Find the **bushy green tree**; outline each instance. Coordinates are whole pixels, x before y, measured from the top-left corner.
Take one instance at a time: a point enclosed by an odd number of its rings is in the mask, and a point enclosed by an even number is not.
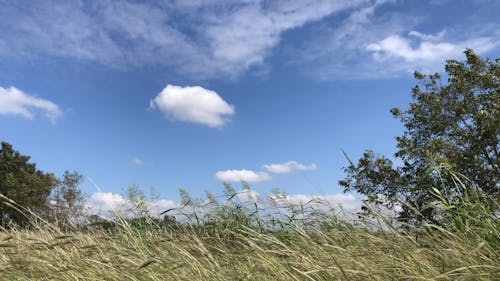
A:
[[[370,201],[391,207],[398,202],[403,202],[403,210],[400,214],[401,220],[437,220],[435,210],[429,207],[429,203],[434,201],[433,188],[437,188],[441,194],[451,201],[472,193],[485,202],[498,200],[500,193],[500,160],[499,156],[500,118],[500,67],[499,60],[482,59],[469,49],[465,51],[466,61],[448,60],[445,67],[448,83],[442,83],[440,74],[426,75],[416,72],[415,77],[419,83],[412,90],[413,101],[406,110],[395,108],[390,111],[394,117],[400,119],[406,129],[403,135],[397,137],[397,151],[394,156],[402,162],[401,166],[395,167],[390,159],[376,155],[373,151],[366,151],[361,159],[345,168],[346,178],[338,182],[347,191],[354,190],[366,195]],[[466,188],[458,183],[452,175],[461,174],[469,180]],[[443,167],[455,173],[440,173],[438,169],[430,173],[432,167]],[[415,210],[420,210],[417,216]]]
[[[7,142],[1,142],[0,157],[0,193],[14,201],[19,205],[28,209],[35,214],[44,214],[49,206],[49,200],[51,192],[58,182],[56,178],[53,174],[43,172],[37,169],[35,164],[29,162],[30,157],[21,154],[17,151]],[[30,218],[24,215],[7,203],[3,198],[0,207],[1,222],[4,227],[7,223],[12,222],[18,225],[27,225]]]

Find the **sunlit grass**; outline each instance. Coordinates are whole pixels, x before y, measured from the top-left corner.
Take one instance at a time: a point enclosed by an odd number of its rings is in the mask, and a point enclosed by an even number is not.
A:
[[[0,233],[0,279],[5,280],[500,280],[498,220],[494,217],[483,217],[485,224],[469,224],[460,231],[461,225],[445,227],[427,224],[420,233],[396,231],[390,226],[376,228],[333,215],[330,209],[309,208],[305,206],[282,206],[289,211],[280,214],[281,222],[262,215],[267,213],[254,202],[233,201],[234,195],[228,194],[228,200],[220,203],[212,199],[210,211],[203,214],[199,212],[185,213],[183,222],[160,226],[156,220],[147,219],[135,221],[120,219],[107,230],[95,225],[76,231],[64,231],[55,227],[50,228],[39,222],[30,230],[6,230]],[[467,221],[467,214],[461,213],[460,221]]]
[[[103,230],[63,234],[53,230],[21,231],[12,230],[0,233],[0,275],[3,280],[459,280],[499,280],[498,248],[477,237],[473,239],[454,233],[443,233],[438,230],[436,234],[419,237],[388,232],[372,232],[351,228],[331,228],[309,234],[298,227],[287,232],[264,233],[242,225],[231,229],[218,229],[209,233],[196,228],[164,229],[151,227],[138,230],[121,226],[109,233]]]

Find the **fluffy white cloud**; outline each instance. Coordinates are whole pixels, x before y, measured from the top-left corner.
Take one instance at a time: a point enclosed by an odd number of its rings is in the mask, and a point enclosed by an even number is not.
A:
[[[247,170],[243,169],[244,170],[231,170],[219,171],[215,174],[215,178],[220,181],[227,182],[234,182],[245,181],[250,183],[253,182],[259,182],[271,180],[271,176],[264,172],[256,172],[251,170]]]
[[[155,200],[148,202],[148,207],[152,216],[157,216],[166,210],[180,207],[181,205],[180,203],[172,200],[162,199],[157,199],[159,200]],[[168,213],[171,214],[173,213]]]
[[[289,161],[289,162],[278,164],[274,164],[264,165],[263,168],[269,172],[274,173],[289,173],[296,170],[313,170],[317,169],[317,165],[315,164],[305,165],[301,163],[294,161]]]
[[[94,214],[99,214],[108,217],[112,217],[115,212],[124,212],[125,210],[125,215],[127,215],[126,210],[131,207],[130,201],[119,194],[108,192],[97,192],[92,194],[91,194],[87,201],[87,207],[90,212]],[[179,207],[181,205],[177,202],[172,200],[161,199],[146,201],[150,214],[153,216],[158,216],[162,212],[168,209],[175,208]]]
[[[219,171],[215,174],[215,178],[220,181],[227,182],[238,182],[242,181],[251,182],[257,182],[268,181],[272,179],[272,178],[268,173],[264,172],[258,172],[250,170],[243,169],[241,170],[231,170]],[[264,165],[261,167],[267,171],[267,172],[279,174],[280,173],[289,173],[293,171],[300,170],[314,170],[318,168],[315,164],[305,165],[301,163],[294,161],[289,161],[289,162],[278,164],[274,164]]]
[[[108,215],[114,211],[118,210],[128,202],[122,195],[109,192],[97,192],[90,195],[88,199],[87,204],[89,208],[92,213],[98,213],[104,215]]]
[[[44,115],[54,124],[62,114],[62,113],[58,105],[52,102],[33,95],[29,95],[14,87],[4,88],[0,86],[0,114],[7,115],[19,115],[29,119],[33,119],[37,111],[44,112]]]
[[[163,112],[172,119],[182,121],[198,123],[213,127],[221,127],[229,120],[229,116],[235,113],[234,107],[225,101],[215,92],[198,86],[190,87],[182,87],[171,85],[167,85],[161,93],[150,102],[151,108],[157,108]]]

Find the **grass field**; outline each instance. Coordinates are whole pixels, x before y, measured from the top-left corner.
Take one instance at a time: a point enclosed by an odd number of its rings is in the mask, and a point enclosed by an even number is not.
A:
[[[245,206],[223,204],[213,208],[209,215],[188,217],[184,223],[173,224],[169,227],[159,227],[154,221],[132,224],[122,220],[109,230],[92,227],[77,231],[63,231],[55,227],[48,229],[44,226],[29,230],[7,230],[0,233],[0,280],[7,280],[500,280],[498,221],[496,215],[482,216],[479,221],[473,217],[461,216],[457,222],[444,228],[427,224],[419,233],[397,231],[390,226],[368,226],[362,223],[339,219],[327,211],[307,213],[280,221],[265,219],[255,216],[251,208],[252,204]]]

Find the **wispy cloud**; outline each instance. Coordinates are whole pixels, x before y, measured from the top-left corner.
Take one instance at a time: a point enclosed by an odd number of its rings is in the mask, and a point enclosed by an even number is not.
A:
[[[0,86],[0,115],[18,115],[30,119],[34,119],[38,111],[39,112],[43,112],[46,117],[54,124],[61,117],[62,113],[58,105],[48,100],[32,95],[27,94],[14,87],[4,88]]]
[[[237,76],[255,66],[261,65],[279,42],[283,32],[300,27],[309,22],[317,21],[331,14],[357,5],[365,0],[347,1],[302,0],[298,1],[268,1],[235,1],[176,1],[168,3],[139,3],[135,1],[34,1],[27,5],[18,5],[13,3],[4,3],[0,12],[0,33],[3,40],[1,46],[4,54],[10,57],[41,56],[51,56],[92,61],[113,67],[136,66],[152,66],[169,67],[180,73],[194,77],[232,77]]]
[[[409,3],[398,1],[373,1],[369,4],[364,5],[333,24],[323,23],[314,30],[316,34],[321,33],[327,36],[310,36],[296,47],[291,47],[290,55],[292,64],[300,68],[312,78],[322,80],[367,79],[390,78],[409,74],[416,70],[424,72],[440,72],[446,59],[462,59],[465,48],[471,48],[481,55],[498,49],[500,39],[498,31],[499,22],[492,19],[467,18],[467,13],[457,21],[451,20],[444,23],[438,21],[433,26],[437,31],[425,32],[423,26],[433,23],[434,17],[442,17],[436,12],[445,8],[438,7],[430,13],[421,13],[428,10],[431,3],[417,3],[426,9],[400,9]],[[477,5],[470,3],[478,11],[484,11],[487,5]]]
[[[271,2],[267,5],[258,1],[240,7],[236,9],[227,9],[211,19],[205,31],[210,44],[212,53],[215,58],[230,66],[239,65],[245,69],[253,65],[263,63],[265,58],[278,43],[282,32],[300,27],[306,23],[319,20],[337,11],[341,11],[354,6],[364,1],[329,1],[305,0],[301,1],[285,2],[279,1]]]
[[[133,157],[130,161],[132,165],[138,166],[151,168],[155,166],[154,163],[146,162],[141,159],[142,158],[137,157]]]
[[[256,172],[251,170],[247,170],[243,169],[244,170],[229,170],[219,171],[215,174],[215,178],[220,181],[225,182],[238,182],[243,181],[251,183],[267,181],[271,180],[271,176],[264,172]]]
[[[133,157],[131,160],[131,163],[138,166],[144,165],[144,163],[141,159],[137,157]]]
[[[235,113],[234,107],[225,101],[215,92],[198,86],[190,87],[191,86],[183,87],[171,85],[167,85],[161,93],[150,102],[150,107],[162,111],[165,115],[174,120],[204,124],[210,127],[219,128],[229,121],[229,117]]]
[[[372,52],[374,60],[387,66],[396,68],[396,65],[405,65],[408,71],[413,71],[418,68],[424,71],[431,71],[438,67],[448,58],[457,57],[467,48],[473,49],[479,53],[490,51],[500,44],[500,40],[488,37],[480,38],[475,38],[464,41],[454,42],[447,42],[442,39],[444,32],[441,32],[435,35],[429,34],[423,34],[419,32],[413,31],[405,37],[394,35],[389,36],[378,42],[367,45],[367,50]]]
[[[455,56],[455,48],[474,47],[486,43],[489,48],[481,48],[481,51],[498,47],[498,20],[482,16],[481,11],[499,9],[499,4],[493,1],[486,4],[475,0],[463,4],[464,15],[455,15],[444,23],[436,20],[435,29],[448,31],[435,34],[436,30],[423,29],[437,17],[441,17],[440,11],[447,8],[434,1],[418,1],[416,9],[406,7],[408,1],[382,0],[320,0],[276,1],[252,0],[245,1],[207,0],[173,1],[157,3],[121,0],[117,1],[49,1],[31,1],[29,5],[23,5],[12,2],[3,3],[0,13],[0,57],[24,59],[34,57],[54,57],[96,62],[111,67],[150,67],[166,68],[177,74],[193,79],[234,78],[249,72],[259,73],[263,70],[272,68],[270,57],[278,51],[288,50],[287,61],[318,79],[350,79],[391,77],[412,68],[421,66],[431,68],[438,64],[427,60],[419,65],[399,55],[401,60],[388,65],[376,59],[392,53],[386,45],[398,38],[404,48],[407,41],[413,57],[415,53],[432,52],[436,59],[442,55]],[[287,32],[300,29],[306,31],[295,38],[284,36]],[[476,16],[464,13],[473,8]],[[373,50],[377,43],[380,48]]]
[[[263,165],[263,168],[267,171],[273,173],[278,173],[280,174],[285,173],[289,173],[298,170],[313,170],[317,169],[317,165],[313,163],[314,164],[307,165],[294,161],[290,161],[284,163]]]

